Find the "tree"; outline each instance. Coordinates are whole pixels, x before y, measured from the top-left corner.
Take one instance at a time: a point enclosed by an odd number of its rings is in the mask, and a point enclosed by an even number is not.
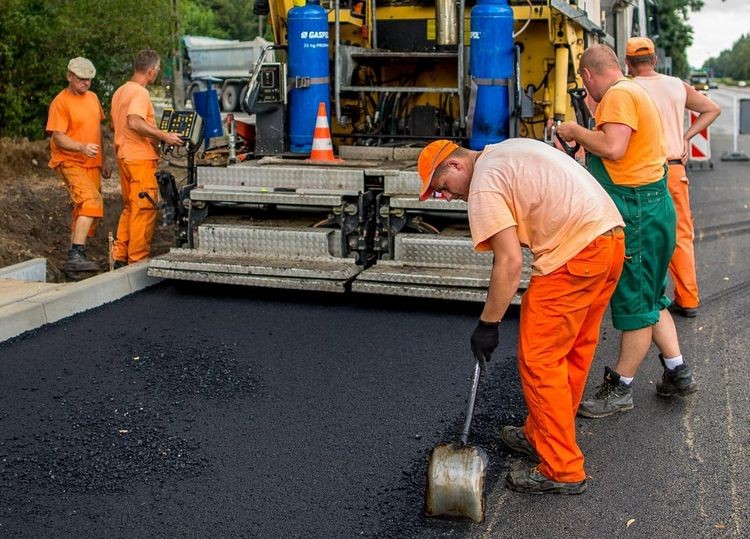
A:
[[[0,136],[25,136],[38,139],[43,137],[48,105],[54,96],[67,84],[65,77],[68,59],[77,56],[88,57],[98,70],[91,87],[106,107],[114,90],[132,74],[132,59],[137,51],[144,48],[152,48],[164,55],[170,51],[170,0],[156,0],[140,4],[136,15],[131,0],[68,0],[64,2],[51,2],[44,0],[5,0],[0,15],[0,67],[4,75],[0,82]]]
[[[750,79],[750,34],[741,36],[733,45],[732,48],[721,52],[719,56],[715,58],[711,58],[704,63],[704,68],[713,71],[714,76],[729,77],[738,80]]]
[[[672,71],[675,76],[685,77],[689,74],[690,68],[687,56],[687,50],[693,42],[693,29],[686,23],[690,11],[699,11],[703,6],[703,0],[659,0],[656,7],[659,21],[659,37],[655,40],[657,46],[665,51],[666,55],[672,58]]]

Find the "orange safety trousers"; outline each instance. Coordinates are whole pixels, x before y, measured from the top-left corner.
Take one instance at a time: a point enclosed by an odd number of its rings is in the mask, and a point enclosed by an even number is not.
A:
[[[668,176],[668,188],[674,203],[677,221],[675,250],[669,264],[669,272],[674,283],[674,299],[680,306],[688,308],[695,308],[699,306],[699,295],[694,250],[694,221],[690,206],[689,191],[689,183],[684,166],[680,164],[669,165]]]
[[[123,203],[123,208],[119,221],[113,249],[113,259],[134,263],[149,257],[151,245],[158,214],[157,209],[145,195],[142,199],[140,193],[147,193],[154,202],[158,203],[158,186],[155,174],[157,170],[157,160],[130,160],[118,159],[117,163],[120,175],[120,181]]]
[[[595,239],[572,259],[552,273],[542,276],[532,276],[527,290],[522,296],[518,353],[519,372],[528,413],[524,428],[525,435],[540,457],[539,471],[556,482],[577,482],[585,479],[584,457],[576,441],[575,418],[598,342],[601,321],[621,273],[625,254],[624,232],[619,228]]]
[[[71,223],[71,236],[75,229],[77,219],[82,216],[96,218],[88,232],[89,239],[94,236],[97,220],[103,217],[104,213],[103,199],[101,193],[101,182],[100,169],[96,167],[87,168],[76,165],[59,164],[54,170],[66,185],[73,204]]]

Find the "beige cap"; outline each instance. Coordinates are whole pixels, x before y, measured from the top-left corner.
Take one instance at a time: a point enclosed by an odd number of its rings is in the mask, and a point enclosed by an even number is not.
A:
[[[93,79],[96,72],[95,68],[91,61],[82,57],[77,57],[70,60],[67,67],[68,70],[81,79]]]

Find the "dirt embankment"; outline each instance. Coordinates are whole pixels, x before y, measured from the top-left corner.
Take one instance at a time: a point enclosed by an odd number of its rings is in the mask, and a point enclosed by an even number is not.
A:
[[[47,258],[47,281],[52,282],[64,282],[72,279],[62,271],[69,247],[72,204],[65,185],[47,165],[49,158],[49,143],[45,140],[39,141],[15,140],[0,137],[0,268],[37,257]],[[108,232],[115,234],[122,205],[120,196],[119,179],[111,152],[111,141],[105,141],[105,151],[109,152],[108,159],[114,168],[112,178],[103,180],[102,185],[105,207],[105,216],[98,224],[94,237],[87,241],[87,255],[101,265],[103,271],[108,269]],[[152,247],[152,256],[166,252],[173,243],[173,231],[159,223]]]

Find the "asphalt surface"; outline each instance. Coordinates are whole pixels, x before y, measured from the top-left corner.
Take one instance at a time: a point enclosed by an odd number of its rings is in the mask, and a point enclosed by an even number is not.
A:
[[[518,320],[514,309],[501,325],[501,345],[481,382],[471,441],[488,451],[487,518],[483,524],[427,519],[421,515],[427,454],[436,443],[458,438],[472,371],[468,340],[480,309],[478,305],[360,296],[345,297],[166,282],[105,306],[35,330],[0,345],[0,537],[356,537],[747,537],[750,518],[748,448],[750,444],[750,399],[747,392],[750,222],[750,164],[720,162],[717,152],[733,142],[727,137],[715,141],[715,168],[690,171],[703,302],[697,319],[676,319],[684,354],[699,378],[700,393],[684,399],[658,399],[653,390],[661,371],[654,351],[641,369],[634,388],[635,410],[604,420],[578,420],[579,442],[586,455],[590,489],[581,496],[537,496],[512,493],[502,485],[507,470],[528,464],[505,451],[496,434],[502,424],[521,424],[525,412],[514,361]],[[618,338],[607,316],[589,385],[591,391],[616,353]]]

